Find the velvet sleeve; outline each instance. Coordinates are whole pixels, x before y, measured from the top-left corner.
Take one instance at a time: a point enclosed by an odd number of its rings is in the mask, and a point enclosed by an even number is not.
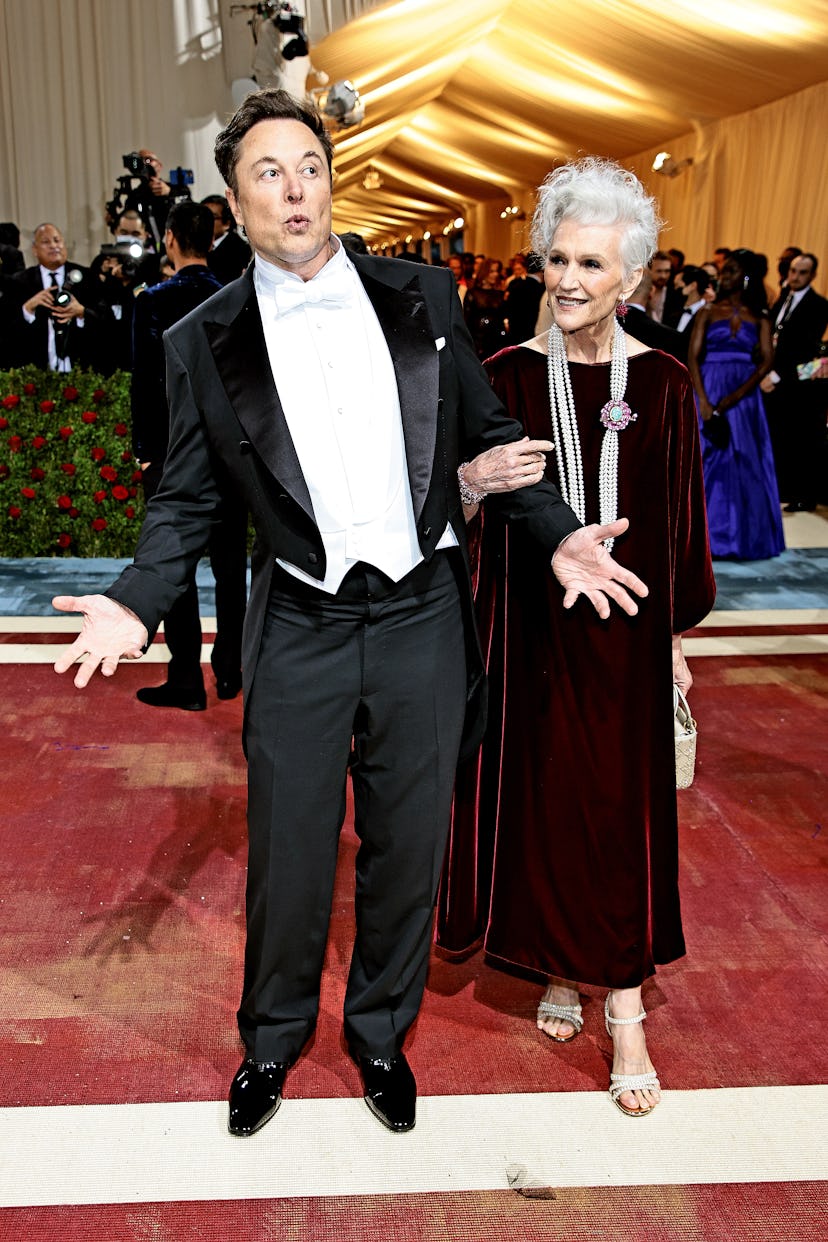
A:
[[[716,589],[709,546],[701,453],[697,419],[691,383],[685,371],[679,376],[677,367],[675,377],[667,388],[667,399],[674,403],[669,436],[669,483],[672,614],[672,633],[679,634],[699,623],[713,607]]]

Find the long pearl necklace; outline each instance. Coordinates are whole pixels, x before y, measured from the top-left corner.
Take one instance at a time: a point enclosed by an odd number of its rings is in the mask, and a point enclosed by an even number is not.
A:
[[[548,332],[548,376],[553,438],[557,460],[561,495],[583,524],[587,523],[581,450],[564,335],[554,323]],[[616,319],[610,361],[610,400],[601,408],[600,419],[606,430],[602,442],[599,470],[599,512],[601,525],[617,519],[618,451],[618,433],[638,418],[624,399],[628,374],[628,363],[624,330]],[[609,538],[603,542],[609,551],[615,539]]]

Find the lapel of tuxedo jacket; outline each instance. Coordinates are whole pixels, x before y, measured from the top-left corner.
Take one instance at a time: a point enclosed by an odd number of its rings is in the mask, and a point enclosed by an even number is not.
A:
[[[439,399],[439,355],[416,264],[398,263],[385,259],[351,254],[350,258],[359,274],[388,344],[397,382],[411,495],[415,520],[421,515],[432,477],[437,429]]]
[[[430,483],[435,451],[439,386],[439,360],[432,328],[415,266],[410,274],[386,260],[351,255],[386,338],[397,381],[410,486],[415,520],[420,517]],[[274,382],[268,356],[252,276],[252,266],[234,286],[221,322],[207,322],[205,329],[223,386],[241,424],[267,467],[314,521],[312,503]]]
[[[266,347],[251,266],[240,279],[228,287],[227,307],[222,322],[206,322],[205,329],[219,374],[227,396],[250,441],[271,473],[315,523],[315,518],[311,500],[274,382]]]

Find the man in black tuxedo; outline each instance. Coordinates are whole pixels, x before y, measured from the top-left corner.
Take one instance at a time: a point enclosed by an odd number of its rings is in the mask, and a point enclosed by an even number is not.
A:
[[[186,201],[174,205],[168,213],[164,244],[176,270],[172,278],[138,295],[134,305],[131,392],[133,450],[143,472],[143,488],[148,502],[159,490],[168,446],[169,425],[163,333],[222,288],[206,264],[213,234],[213,218],[207,206]],[[216,634],[211,660],[219,699],[232,699],[241,691],[241,644],[246,601],[247,548],[247,509],[229,488],[222,501],[222,519],[212,529],[207,547],[215,580]],[[165,640],[170,652],[166,683],[137,690],[137,698],[147,705],[197,711],[206,709],[206,695],[201,664],[202,635],[197,590],[193,574],[185,592],[175,601],[165,619]]]
[[[823,448],[826,412],[825,381],[798,378],[797,367],[816,358],[828,321],[828,301],[811,288],[818,264],[815,254],[803,253],[791,259],[785,288],[770,312],[771,327],[774,335],[774,367],[761,382],[775,456],[780,496],[789,502],[785,507],[788,512],[813,510],[817,504],[821,482],[819,474],[824,462]]]
[[[601,541],[627,523],[583,527],[542,474],[549,441],[528,441],[500,405],[474,353],[452,275],[445,269],[347,252],[331,231],[331,140],[316,109],[276,89],[250,94],[217,140],[216,155],[231,207],[257,255],[251,269],[166,334],[172,436],[160,492],[151,501],[134,562],[105,596],[58,597],[56,608],[85,613],[81,635],[54,665],[60,673],[85,654],[74,684],[85,687],[97,667],[110,676],[122,655],[136,659],[186,581],[219,504],[225,475],[248,500],[257,534],[244,644],[245,744],[249,764],[247,942],[239,1026],[247,1054],[230,1087],[230,1133],[250,1135],[268,1121],[280,1104],[284,1079],[315,1027],[349,757],[360,846],[356,864],[356,936],[344,1007],[345,1037],[361,1071],[366,1102],[382,1123],[397,1133],[415,1125],[416,1084],[401,1047],[420,1006],[428,966],[434,900],[445,846],[458,752],[473,748],[482,733],[485,689],[473,615],[463,506],[487,494],[545,548],[570,606],[581,592],[607,617],[610,597],[631,614],[646,586],[614,562]]]
[[[669,325],[688,337],[692,329],[694,317],[698,311],[708,304],[707,292],[711,281],[710,275],[701,267],[694,265],[685,265],[675,277],[674,286],[675,291],[683,300],[683,305],[671,312]]]
[[[54,224],[44,223],[35,228],[33,250],[37,263],[11,278],[19,311],[16,318],[17,352],[20,363],[32,363],[44,370],[67,371],[74,365],[96,366],[100,360],[99,349],[104,336],[106,310],[100,304],[101,296],[87,268],[68,261],[66,246],[61,232]]]
[[[652,277],[649,269],[645,268],[640,282],[626,302],[626,313],[619,318],[626,333],[650,348],[658,349],[676,358],[686,365],[689,340],[686,335],[652,318],[648,312],[648,306],[652,288]]]
[[[252,258],[250,247],[238,233],[227,200],[220,195],[209,195],[201,201],[210,210],[214,218],[214,227],[212,247],[207,257],[208,266],[221,284],[226,285],[241,275]]]

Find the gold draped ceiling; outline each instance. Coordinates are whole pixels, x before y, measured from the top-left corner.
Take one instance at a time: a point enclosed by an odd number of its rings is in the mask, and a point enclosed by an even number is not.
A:
[[[463,215],[513,202],[530,210],[534,189],[553,165],[578,153],[602,154],[629,162],[638,154],[670,145],[677,136],[686,135],[680,153],[694,155],[696,176],[714,124],[824,81],[828,59],[828,5],[822,0],[777,3],[742,0],[398,0],[367,12],[312,46],[313,63],[335,80],[352,79],[367,107],[361,126],[336,134],[335,228],[359,230],[371,243],[442,228],[452,216]],[[369,165],[380,173],[382,187],[372,191],[362,187]],[[811,138],[824,148],[824,127]]]

